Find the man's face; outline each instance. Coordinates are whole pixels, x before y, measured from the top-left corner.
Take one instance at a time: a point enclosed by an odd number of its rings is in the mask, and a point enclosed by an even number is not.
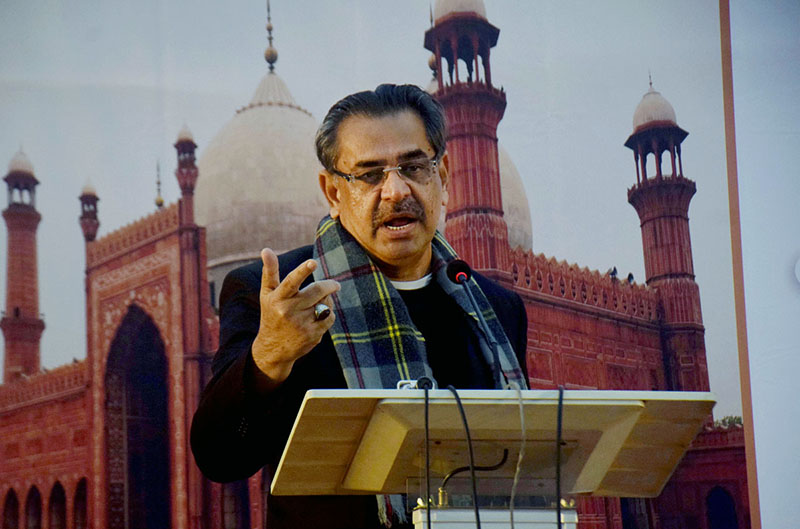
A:
[[[431,242],[443,208],[447,202],[447,156],[445,155],[433,171],[433,175],[424,184],[411,181],[401,176],[396,170],[386,173],[381,183],[372,186],[357,180],[348,182],[343,178],[324,171],[320,173],[320,184],[330,205],[331,216],[339,219],[345,228],[373,258],[381,269],[389,278],[397,280],[411,280],[420,278],[428,272],[431,256]],[[359,175],[370,169],[398,166],[405,162],[432,159],[435,153],[427,139],[423,122],[416,112],[409,110],[379,117],[351,116],[342,121],[337,132],[338,161],[335,169],[342,173]]]

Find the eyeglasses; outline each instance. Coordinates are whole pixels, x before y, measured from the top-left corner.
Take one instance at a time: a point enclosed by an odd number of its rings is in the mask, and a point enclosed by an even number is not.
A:
[[[392,167],[376,168],[371,169],[359,174],[348,174],[332,169],[331,172],[343,178],[350,184],[354,181],[359,182],[369,187],[375,187],[383,182],[388,173],[395,171],[404,179],[417,184],[424,185],[428,183],[435,172],[438,162],[438,155],[430,159],[426,158],[404,162]]]

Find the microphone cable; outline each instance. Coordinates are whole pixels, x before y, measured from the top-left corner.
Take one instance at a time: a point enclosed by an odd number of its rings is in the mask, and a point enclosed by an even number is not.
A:
[[[427,529],[431,529],[430,489],[430,443],[429,420],[429,390],[427,385],[424,385],[424,415],[425,437],[425,477],[426,481],[425,492],[425,503],[427,523]]]
[[[448,385],[447,389],[453,393],[461,416],[465,431],[468,446],[469,462],[471,477],[472,493],[476,523],[476,529],[480,529],[481,527],[477,491],[473,447],[471,436],[465,412],[457,391],[452,385]]]
[[[500,461],[494,465],[486,466],[475,466],[475,471],[491,471],[499,469],[507,462],[509,451],[506,447],[503,451],[503,454]],[[444,477],[440,486],[440,489],[444,490],[451,478],[460,473],[471,470],[469,466],[461,466],[451,471]]]
[[[516,392],[518,400],[520,419],[521,436],[518,457],[513,480],[509,505],[510,519],[510,529],[515,529],[514,518],[514,512],[516,491],[521,473],[522,462],[524,458],[526,443],[526,429],[522,394],[520,386],[515,381],[510,381],[509,384]]]

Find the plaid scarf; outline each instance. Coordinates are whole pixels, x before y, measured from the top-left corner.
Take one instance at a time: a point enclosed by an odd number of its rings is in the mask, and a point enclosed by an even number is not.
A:
[[[327,216],[319,223],[312,255],[321,265],[314,271],[314,280],[333,279],[340,283],[341,290],[332,296],[335,322],[329,331],[349,388],[395,388],[398,380],[415,380],[423,376],[434,378],[427,360],[424,338],[414,325],[400,295],[351,234],[344,229],[339,221]],[[500,370],[508,381],[514,381],[523,389],[527,387],[515,354],[495,313],[476,281],[473,277],[467,284],[499,345]],[[432,242],[432,260],[431,273],[445,293],[453,298],[459,306],[477,322],[477,317],[462,286],[451,283],[446,274],[446,263],[456,258],[456,254],[438,230]],[[491,344],[480,330],[477,335],[481,351],[489,366],[493,365]]]

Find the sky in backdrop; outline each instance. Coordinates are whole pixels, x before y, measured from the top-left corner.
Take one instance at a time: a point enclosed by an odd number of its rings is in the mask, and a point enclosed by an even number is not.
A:
[[[531,210],[534,251],[603,272],[612,267],[645,281],[639,220],[625,193],[636,179],[632,152],[622,145],[632,131],[632,115],[652,77],[653,86],[673,104],[679,125],[690,133],[682,146],[684,175],[698,183],[689,213],[696,277],[701,293],[711,387],[719,399],[715,416],[741,414],[732,275],[724,136],[718,12],[716,2],[631,0],[623,2],[486,0],[487,17],[502,32],[491,57],[493,83],[506,90],[508,105],[497,135],[522,176]],[[200,151],[249,99],[268,68],[262,56],[267,43],[265,3],[174,0],[111,1],[3,0],[0,12],[0,164],[22,147],[33,164],[38,179],[37,206],[43,217],[38,232],[40,305],[47,326],[42,339],[42,364],[48,368],[85,357],[84,243],[78,222],[80,190],[89,180],[99,193],[100,237],[153,211],[157,161],[160,165],[166,202],[178,200],[173,141],[184,123],[191,129]],[[785,1],[766,6],[732,5],[735,83],[744,245],[758,448],[766,453],[761,466],[784,477],[773,486],[785,491],[786,479],[800,487],[800,462],[789,466],[767,454],[776,437],[797,435],[800,412],[773,405],[789,396],[791,365],[797,373],[798,342],[787,338],[800,320],[800,255],[797,205],[800,185],[792,154],[798,152],[798,74],[800,11],[797,2]],[[430,23],[427,0],[330,2],[274,0],[272,6],[277,71],[297,101],[319,121],[332,103],[346,94],[385,82],[428,84],[431,78],[423,36]],[[789,506],[778,507],[764,517],[780,520]],[[5,264],[6,232],[0,229],[0,257]],[[762,483],[762,508],[771,482]],[[309,175],[309,189],[315,189],[316,175]],[[5,277],[0,294],[5,300]]]

